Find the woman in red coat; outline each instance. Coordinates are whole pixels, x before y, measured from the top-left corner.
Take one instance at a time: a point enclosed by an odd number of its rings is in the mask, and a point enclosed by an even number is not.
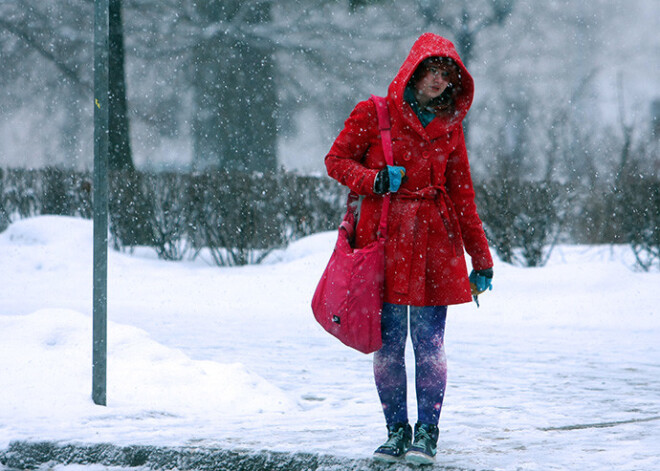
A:
[[[391,196],[386,247],[385,301],[382,313],[383,348],[374,354],[374,374],[388,429],[388,440],[373,453],[376,459],[392,461],[404,458],[410,462],[431,463],[435,457],[438,435],[438,423],[446,382],[446,360],[444,352],[444,330],[447,305],[471,301],[471,281],[481,292],[491,287],[493,261],[475,204],[462,123],[473,99],[473,81],[449,40],[427,32],[418,39],[388,89],[387,102],[390,115],[394,165],[387,166],[383,155],[375,106],[371,99],[358,103],[325,159],[328,174],[363,197],[356,232],[355,246],[362,247],[375,240],[381,209],[382,194],[389,192]],[[408,422],[404,349],[410,312],[410,331],[414,349],[418,418],[414,435]],[[471,257],[473,270],[469,278],[465,261],[464,248]]]

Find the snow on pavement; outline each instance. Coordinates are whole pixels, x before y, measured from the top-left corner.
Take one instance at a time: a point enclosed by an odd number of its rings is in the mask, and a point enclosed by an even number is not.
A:
[[[15,222],[0,237],[0,328],[4,335],[0,348],[0,450],[14,440],[33,440],[173,446],[185,445],[315,452],[365,458],[384,440],[385,430],[371,371],[371,357],[349,350],[315,324],[308,304],[334,243],[334,233],[316,234],[273,254],[260,266],[221,268],[199,259],[193,262],[160,262],[145,248],[131,254],[109,253],[109,321],[108,408],[91,403],[91,294],[92,222],[64,217],[41,217]],[[636,273],[626,247],[564,247],[557,248],[546,268],[519,268],[496,262],[494,290],[481,296],[481,309],[472,304],[450,307],[446,334],[449,380],[442,416],[438,463],[474,469],[552,470],[556,469],[607,470],[660,469],[660,273]],[[411,419],[415,420],[411,366],[409,392]]]

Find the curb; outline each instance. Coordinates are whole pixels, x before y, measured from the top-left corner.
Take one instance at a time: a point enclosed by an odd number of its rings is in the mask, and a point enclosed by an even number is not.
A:
[[[15,441],[5,450],[0,450],[0,464],[15,470],[34,469],[44,464],[72,464],[87,465],[96,464],[129,468],[138,467],[145,469],[167,470],[234,471],[409,471],[414,468],[405,464],[378,464],[369,459],[352,459],[326,455],[264,451],[242,451],[189,447],[130,446],[122,447],[110,444],[61,444],[54,442],[33,442]],[[434,466],[424,466],[425,471],[433,469],[448,471],[472,471],[463,468]]]

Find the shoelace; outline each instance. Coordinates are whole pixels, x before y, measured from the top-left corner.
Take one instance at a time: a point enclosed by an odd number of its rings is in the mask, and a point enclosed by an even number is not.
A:
[[[419,428],[416,433],[415,436],[415,440],[414,440],[416,443],[422,441],[427,441],[431,440],[431,437],[428,431],[424,428]]]
[[[395,448],[398,441],[402,440],[405,432],[403,428],[400,428],[397,432],[393,432],[384,445],[384,447]]]

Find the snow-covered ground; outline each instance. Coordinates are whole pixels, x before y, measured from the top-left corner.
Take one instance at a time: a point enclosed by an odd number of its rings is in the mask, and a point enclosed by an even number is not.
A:
[[[177,446],[188,445],[254,450],[306,451],[365,458],[384,440],[385,429],[372,377],[371,357],[348,349],[327,334],[314,322],[309,306],[312,292],[333,247],[335,233],[316,234],[272,255],[260,266],[219,268],[204,262],[166,262],[157,260],[149,250],[109,254],[108,407],[95,406],[91,400],[92,222],[62,217],[41,217],[13,223],[0,238],[0,451],[14,440]],[[636,273],[626,247],[564,247],[556,249],[547,267],[530,269],[495,263],[494,291],[482,295],[479,310],[474,304],[450,307],[446,334],[450,380],[440,425],[439,464],[471,469],[534,470],[660,470],[660,273]],[[410,402],[414,401],[411,367]]]

